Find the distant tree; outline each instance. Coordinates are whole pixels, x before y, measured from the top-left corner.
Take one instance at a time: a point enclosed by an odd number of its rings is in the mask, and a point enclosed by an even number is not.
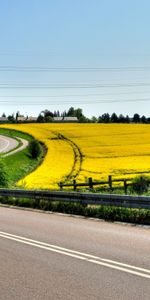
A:
[[[93,123],[97,123],[97,118],[94,116],[92,116],[91,121]]]
[[[50,117],[54,117],[54,114],[50,111],[46,109],[40,113],[43,114],[44,118],[50,116]]]
[[[130,123],[130,119],[128,115],[126,115],[125,118],[125,123]]]
[[[57,117],[57,113],[58,112],[54,111],[53,116],[56,117]]]
[[[84,117],[83,113],[81,108],[77,108],[76,110],[75,108],[75,112],[74,116],[78,118],[79,121],[80,119],[80,118]]]
[[[137,113],[135,113],[132,120],[134,123],[139,123],[140,121],[140,115]]]
[[[114,123],[118,123],[118,115],[117,117],[116,113],[113,113],[110,118],[110,122]]]
[[[107,113],[102,114],[98,119],[98,122],[101,123],[109,123],[110,121],[110,115]]]
[[[50,123],[54,122],[53,121],[53,118],[50,116],[46,116],[45,118],[45,122]]]
[[[146,118],[148,125],[150,122],[150,117],[149,117],[147,118]]]
[[[72,117],[76,116],[75,115],[75,109],[72,107],[70,107],[67,113],[67,116]]]
[[[83,114],[82,109],[80,108],[75,109],[74,107],[70,107],[67,113],[66,112],[66,116],[71,117],[77,117],[79,121],[79,122],[83,122],[87,120],[87,119]]]
[[[38,118],[37,119],[37,123],[44,123],[45,121],[45,119],[43,115],[39,114]]]
[[[118,118],[118,122],[121,123],[126,123],[126,119],[124,115],[120,114]]]
[[[145,116],[143,115],[141,118],[141,122],[145,124],[147,123],[147,120]]]
[[[57,117],[60,117],[60,113],[58,109],[57,112]]]
[[[18,110],[16,113],[16,118],[15,116],[16,122],[19,116],[20,116],[20,112]]]
[[[87,118],[83,115],[78,119],[79,123],[85,123],[89,122],[89,119]]]
[[[16,123],[16,119],[13,113],[12,115],[8,115],[8,121],[11,123]]]
[[[61,117],[66,117],[67,115],[66,109],[65,111],[61,113]]]
[[[6,114],[4,113],[3,112],[2,117],[6,117]]]

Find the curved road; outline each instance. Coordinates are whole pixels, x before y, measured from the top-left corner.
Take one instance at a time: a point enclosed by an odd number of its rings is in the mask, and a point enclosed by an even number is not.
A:
[[[24,149],[28,146],[28,141],[24,139],[17,137],[17,139],[21,141],[22,145],[16,149],[15,149],[19,144],[19,143],[16,139],[6,136],[0,135],[0,153],[6,153],[2,156],[8,156],[13,154]]]
[[[0,153],[4,153],[8,152],[17,147],[19,143],[16,139],[6,136],[0,135]]]
[[[39,299],[46,300],[50,299],[77,300],[110,300],[150,300],[150,228],[129,226],[66,216],[13,209],[4,207],[0,207],[0,283],[1,299],[10,300],[22,300]]]

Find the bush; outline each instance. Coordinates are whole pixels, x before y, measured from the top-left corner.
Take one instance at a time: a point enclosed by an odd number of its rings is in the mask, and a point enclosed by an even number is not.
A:
[[[136,193],[139,194],[143,194],[143,193],[148,191],[149,186],[150,178],[149,178],[146,176],[137,176],[139,177],[135,177],[132,183],[131,190],[131,191]]]
[[[39,157],[41,153],[41,147],[38,141],[36,140],[32,140],[31,142],[30,140],[29,147],[29,152],[32,158],[35,159]]]
[[[8,176],[5,165],[4,164],[2,160],[0,160],[0,185],[1,189],[3,187],[8,187]]]

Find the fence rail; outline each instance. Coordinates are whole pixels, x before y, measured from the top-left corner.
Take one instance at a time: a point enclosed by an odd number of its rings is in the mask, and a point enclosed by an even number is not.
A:
[[[63,190],[64,187],[72,187],[73,190],[76,191],[78,187],[89,187],[89,189],[93,189],[95,185],[96,186],[102,186],[107,185],[110,191],[117,187],[113,186],[113,183],[119,183],[119,182],[123,184],[123,186],[122,186],[126,195],[127,191],[127,189],[129,185],[131,185],[130,181],[131,183],[132,178],[120,179],[113,179],[111,175],[109,175],[107,181],[93,181],[92,177],[91,176],[88,180],[88,182],[81,183],[77,183],[76,180],[72,180],[74,181],[71,183],[66,184],[62,182],[59,183],[60,190]]]
[[[52,191],[37,190],[5,189],[0,189],[0,197],[5,197],[24,198],[28,198],[37,200],[58,201],[68,202],[73,203],[77,203],[95,205],[107,205],[123,207],[132,208],[141,208],[150,209],[150,197],[148,196],[137,196],[106,194],[86,193],[74,192]]]

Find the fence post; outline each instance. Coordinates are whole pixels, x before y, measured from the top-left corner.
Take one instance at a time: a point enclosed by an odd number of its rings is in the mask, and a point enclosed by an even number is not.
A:
[[[109,189],[112,190],[112,176],[110,175],[109,174],[108,179]]]
[[[61,191],[63,189],[63,185],[61,181],[59,184],[60,188]]]
[[[91,176],[89,179],[89,188],[92,189],[93,189],[93,181]]]
[[[128,181],[124,180],[124,191],[126,195],[127,193],[127,182]]]
[[[76,180],[73,180],[73,187],[75,191],[76,189]]]

